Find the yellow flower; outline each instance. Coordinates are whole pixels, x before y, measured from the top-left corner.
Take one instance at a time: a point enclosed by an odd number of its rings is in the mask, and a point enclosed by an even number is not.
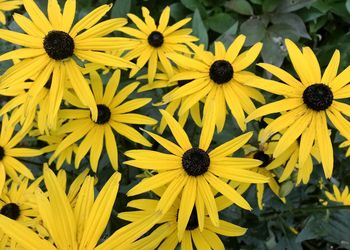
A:
[[[193,249],[193,242],[196,249],[224,249],[224,246],[218,235],[231,236],[239,236],[244,235],[247,229],[238,226],[223,220],[219,220],[219,226],[217,227],[213,225],[207,214],[202,219],[201,223],[198,223],[198,213],[195,206],[192,211],[189,220],[183,233],[179,232],[177,227],[178,221],[178,211],[180,204],[180,199],[176,199],[174,203],[158,223],[156,229],[149,235],[137,241],[131,245],[133,249],[158,249],[176,249],[177,245],[181,243],[181,249],[185,250],[189,249]],[[136,221],[155,212],[156,211],[158,201],[149,199],[141,199],[137,200],[134,200],[128,203],[128,206],[139,210],[136,211],[118,213],[119,218],[129,221]],[[219,212],[222,211],[230,205],[224,197],[220,196],[220,197],[214,199]],[[184,235],[180,239],[179,235]]]
[[[46,165],[44,168],[44,179],[47,190],[47,195],[38,189],[35,194],[39,212],[51,238],[52,242],[40,238],[37,234],[27,227],[0,214],[0,229],[20,245],[26,249],[45,250],[52,250],[57,249],[61,250],[94,249],[100,250],[121,249],[129,249],[129,244],[139,237],[153,226],[153,221],[157,222],[156,217],[158,214],[151,215],[138,222],[132,223],[117,231],[101,244],[97,246],[101,236],[107,225],[112,210],[119,186],[120,174],[117,172],[112,175],[106,183],[95,199],[94,190],[94,178],[87,176],[84,181],[78,194],[75,207],[72,207],[58,179]]]
[[[22,0],[15,0],[11,1],[5,0],[0,0],[0,24],[1,22],[4,26],[6,23],[6,17],[4,13],[6,11],[8,11],[13,10],[18,8],[23,4]]]
[[[251,99],[253,99],[261,103],[265,102],[264,98],[261,93],[254,89],[243,84],[255,75],[245,70],[245,69],[254,62],[262,48],[262,44],[258,43],[248,50],[239,55],[239,53],[245,41],[245,36],[239,35],[226,51],[222,42],[215,42],[215,54],[195,46],[191,46],[195,53],[194,59],[182,55],[171,53],[167,54],[168,57],[184,70],[173,76],[169,81],[190,80],[190,82],[174,91],[167,94],[163,97],[164,104],[176,99],[184,97],[188,97],[185,102],[181,105],[179,112],[180,116],[201,100],[205,98],[205,103],[203,116],[210,112],[211,107],[208,104],[214,101],[218,111],[212,121],[216,125],[218,132],[221,132],[224,126],[226,118],[226,102],[239,127],[244,131],[246,128],[244,112],[249,114],[255,110],[255,106]]]
[[[112,19],[96,24],[113,5],[103,5],[88,14],[73,26],[76,7],[76,0],[66,0],[62,14],[57,0],[48,0],[48,19],[33,0],[22,0],[30,19],[23,15],[14,14],[14,20],[25,33],[21,33],[0,28],[0,38],[24,47],[4,54],[0,57],[0,61],[15,59],[25,59],[8,69],[2,77],[0,89],[3,93],[8,88],[34,76],[37,76],[28,93],[30,97],[27,103],[28,108],[36,105],[39,92],[44,86],[52,74],[52,83],[50,88],[48,114],[48,127],[54,127],[57,114],[68,79],[80,100],[91,109],[93,118],[97,119],[97,107],[89,86],[82,74],[74,56],[83,60],[119,67],[133,67],[134,65],[128,61],[105,53],[100,51],[116,49],[126,42],[121,38],[103,37],[127,23],[126,19],[120,18]]]
[[[195,36],[188,35],[193,31],[189,28],[183,29],[179,29],[191,20],[189,17],[169,26],[168,25],[170,14],[170,8],[166,7],[163,11],[160,17],[158,27],[155,23],[154,19],[149,15],[149,10],[142,6],[142,14],[145,20],[144,22],[137,16],[129,13],[128,16],[135,24],[137,28],[123,27],[119,29],[121,32],[136,38],[132,38],[133,42],[127,46],[123,47],[127,52],[125,59],[131,60],[137,57],[137,66],[140,68],[133,68],[130,74],[132,76],[148,62],[148,81],[153,82],[159,61],[169,76],[173,76],[173,67],[168,59],[167,59],[165,54],[170,52],[183,53],[190,53],[190,51],[186,45],[198,40]]]
[[[2,119],[0,137],[0,193],[5,183],[6,174],[10,176],[14,181],[19,181],[18,177],[16,172],[17,172],[30,179],[34,179],[34,177],[30,170],[20,161],[16,158],[21,157],[31,157],[40,155],[43,153],[39,150],[27,148],[20,148],[14,147],[25,137],[25,132],[17,133],[14,135],[15,124],[12,119],[8,119],[7,115],[3,115]]]
[[[19,183],[12,180],[7,181],[1,194],[0,199],[0,214],[1,214],[26,226],[32,228],[32,230],[36,231],[42,235],[42,237],[47,236],[47,232],[42,225],[41,218],[36,205],[35,194],[34,196],[35,191],[39,186],[43,178],[38,178],[30,184],[28,179],[24,177],[19,177]],[[0,248],[3,249],[7,246],[11,246],[14,250],[17,244],[17,243],[4,235],[0,229]]]
[[[274,157],[277,157],[284,153],[288,147],[294,143],[300,138],[299,163],[301,165],[305,164],[310,154],[314,143],[318,146],[325,175],[329,179],[332,175],[334,158],[333,157],[333,149],[327,125],[327,116],[339,132],[346,137],[350,139],[350,124],[342,115],[350,116],[350,106],[336,100],[350,97],[349,93],[350,85],[348,85],[350,74],[350,66],[337,76],[337,72],[340,59],[340,52],[336,50],[322,76],[318,61],[314,53],[309,47],[304,47],[301,52],[298,47],[291,41],[286,39],[285,43],[294,68],[300,80],[296,79],[291,75],[278,67],[268,64],[263,63],[258,65],[271,73],[281,80],[282,82],[257,78],[248,82],[247,85],[259,88],[284,97],[284,99],[268,104],[256,110],[248,116],[247,121],[269,114],[274,113],[285,112],[267,126],[262,137],[263,141],[279,131],[286,129],[279,141],[274,151]]]
[[[253,183],[264,183],[269,179],[248,169],[256,167],[261,163],[259,160],[242,158],[228,157],[233,153],[242,147],[249,139],[253,133],[247,133],[231,140],[219,146],[212,150],[208,151],[214,132],[214,127],[210,121],[213,117],[208,116],[204,122],[198,147],[193,146],[185,132],[178,122],[169,114],[165,110],[160,110],[167,123],[178,145],[151,132],[145,131],[154,139],[167,150],[170,154],[149,150],[129,150],[124,154],[132,159],[125,162],[128,165],[143,169],[150,169],[158,171],[158,174],[144,179],[127,193],[129,195],[135,195],[149,191],[163,186],[168,185],[157,206],[157,211],[161,211],[164,214],[168,211],[178,196],[182,193],[179,215],[178,231],[184,232],[194,206],[198,208],[198,220],[204,219],[204,212],[206,209],[212,222],[215,226],[219,226],[218,212],[213,193],[212,188],[221,193],[231,201],[242,208],[250,210],[251,208],[247,201],[234,189],[225,182],[221,178],[242,182]]]
[[[137,143],[147,146],[152,146],[136,129],[132,128],[129,124],[155,125],[158,121],[146,116],[130,112],[144,106],[151,101],[151,98],[138,98],[124,102],[124,101],[137,87],[139,83],[135,82],[128,85],[121,90],[117,92],[120,79],[120,70],[116,70],[109,80],[103,94],[103,84],[101,79],[97,72],[91,72],[90,75],[92,88],[96,101],[98,109],[98,117],[96,121],[92,120],[91,112],[87,109],[88,107],[82,104],[77,97],[71,94],[67,93],[66,100],[79,109],[68,109],[60,110],[59,115],[59,119],[69,119],[69,121],[56,130],[56,135],[63,134],[68,134],[58,146],[52,158],[57,157],[68,147],[82,138],[83,138],[77,149],[75,160],[76,168],[84,157],[90,149],[90,160],[92,171],[97,172],[98,162],[105,142],[107,151],[111,164],[114,169],[118,169],[118,153],[117,146],[113,130],[119,134]]]
[[[333,193],[331,193],[327,191],[325,191],[325,193],[328,199],[331,201],[342,203],[344,205],[350,205],[350,197],[349,188],[347,185],[344,189],[343,192],[340,192],[340,191],[336,185],[333,185]]]

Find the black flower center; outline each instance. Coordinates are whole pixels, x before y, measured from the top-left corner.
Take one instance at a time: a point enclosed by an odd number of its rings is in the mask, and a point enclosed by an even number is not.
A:
[[[262,164],[258,167],[266,167],[271,161],[271,157],[263,152],[264,151],[258,151],[254,154],[253,158],[258,160],[262,161]]]
[[[5,152],[4,148],[0,146],[0,161],[4,158],[5,154]]]
[[[75,46],[73,38],[67,33],[66,32],[54,30],[55,31],[51,31],[45,36],[43,45],[45,50],[49,57],[55,60],[62,60],[71,57],[73,54]]]
[[[215,83],[220,84],[222,84],[227,82],[231,80],[233,77],[233,73],[234,73],[232,65],[227,61],[225,60],[217,60],[211,65],[209,75],[210,73],[210,77]]]
[[[210,159],[208,153],[201,149],[197,148],[191,148],[185,152],[182,158],[182,165],[187,174],[191,176],[198,176],[204,174],[208,170],[210,163]]]
[[[198,228],[199,224],[198,226],[198,219],[196,207],[194,206],[192,211],[188,222],[186,228],[186,230],[193,230],[197,228]]]
[[[304,90],[303,95],[303,100],[307,107],[313,110],[318,111],[325,110],[329,107],[330,107],[333,101],[333,94],[330,88],[326,85],[322,83],[317,83],[309,86]]]
[[[161,33],[157,31],[153,31],[148,37],[148,43],[153,47],[157,48],[161,46],[164,42],[164,38],[162,34],[163,33]]]
[[[1,208],[0,213],[5,216],[11,219],[15,220],[19,218],[20,214],[20,210],[18,205],[14,203],[10,203],[6,204]]]
[[[97,107],[98,111],[98,115],[97,120],[95,123],[99,124],[103,124],[107,123],[110,119],[111,115],[111,113],[110,109],[106,106],[102,104],[98,104]],[[91,114],[90,115],[91,117]]]

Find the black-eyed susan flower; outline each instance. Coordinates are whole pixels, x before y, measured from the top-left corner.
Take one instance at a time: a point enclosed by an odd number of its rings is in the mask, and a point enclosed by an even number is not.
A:
[[[333,166],[333,149],[327,125],[327,117],[343,136],[350,139],[350,124],[342,115],[350,116],[350,106],[337,100],[350,97],[349,90],[348,80],[350,76],[350,66],[338,75],[337,74],[340,58],[340,54],[338,50],[335,51],[327,67],[322,76],[318,61],[314,53],[309,47],[304,47],[301,52],[298,47],[291,41],[286,39],[285,43],[288,50],[289,56],[299,79],[294,77],[285,71],[273,65],[263,63],[258,65],[274,75],[282,81],[282,83],[277,81],[257,78],[248,82],[247,85],[265,90],[284,97],[284,99],[265,105],[252,113],[248,116],[247,121],[269,114],[283,112],[281,116],[276,119],[266,127],[262,136],[263,141],[279,131],[286,129],[279,141],[274,151],[274,157],[277,157],[284,153],[288,147],[294,143],[300,138],[299,163],[301,166],[306,162],[315,143],[318,147],[325,175],[328,179],[332,176]]]
[[[128,51],[124,58],[130,60],[137,58],[137,66],[140,68],[133,68],[130,74],[133,75],[148,62],[148,81],[152,83],[157,70],[158,62],[162,65],[168,75],[173,76],[173,67],[165,54],[170,52],[175,53],[191,53],[187,45],[199,39],[189,34],[193,31],[188,28],[180,29],[192,19],[186,18],[170,26],[168,26],[170,15],[170,8],[166,7],[163,11],[159,20],[159,24],[157,25],[152,17],[151,17],[147,8],[142,7],[142,14],[145,20],[143,21],[135,15],[130,13],[127,16],[133,21],[137,28],[123,27],[119,29],[119,30],[132,37],[133,43],[122,48]]]
[[[132,249],[144,249],[146,245],[148,249],[170,249],[176,249],[177,245],[181,243],[181,249],[187,250],[193,248],[193,244],[196,249],[226,249],[218,235],[221,235],[233,237],[244,235],[247,229],[220,219],[218,227],[214,226],[207,214],[203,218],[203,223],[202,228],[199,227],[196,207],[194,207],[192,211],[184,232],[180,234],[184,237],[179,238],[180,231],[179,233],[177,225],[179,218],[178,210],[180,205],[180,199],[176,199],[176,200],[167,213],[166,212],[160,221],[159,221],[155,230],[147,236],[137,241],[131,245]],[[137,200],[134,200],[128,203],[128,206],[132,208],[138,209],[137,211],[125,212],[118,214],[118,217],[128,221],[136,221],[155,212],[156,211],[158,201],[149,199],[141,199]],[[224,210],[229,204],[223,196],[214,199],[219,212],[220,211]]]
[[[35,193],[38,209],[44,224],[49,234],[50,240],[45,240],[39,237],[39,235],[29,228],[0,214],[0,229],[20,245],[26,249],[66,250],[71,249],[96,249],[100,250],[111,249],[128,249],[129,244],[139,237],[153,226],[152,221],[158,222],[154,214],[136,223],[132,223],[116,232],[108,239],[98,246],[96,246],[107,225],[119,187],[120,174],[117,172],[112,175],[103,187],[96,198],[94,194],[94,178],[89,176],[86,177],[77,196],[76,206],[72,207],[58,179],[46,165],[44,168],[44,179],[47,190],[47,195],[40,190]]]
[[[22,0],[13,0],[7,1],[9,0],[0,0],[0,23],[4,25],[6,24],[6,17],[4,12],[10,11],[18,8],[23,4]]]
[[[59,111],[59,119],[69,120],[57,130],[57,134],[68,134],[58,146],[52,158],[57,157],[69,146],[81,139],[76,154],[75,161],[75,165],[78,166],[85,155],[90,151],[90,161],[92,170],[96,173],[100,156],[104,145],[105,145],[111,164],[114,169],[118,169],[118,153],[116,141],[113,131],[120,135],[124,136],[134,142],[147,146],[152,146],[138,131],[131,126],[131,124],[150,125],[155,125],[157,121],[149,117],[132,112],[137,109],[144,106],[151,101],[151,98],[138,98],[124,102],[131,93],[138,87],[139,83],[135,82],[128,85],[119,91],[117,91],[120,79],[120,70],[116,70],[109,80],[103,92],[103,84],[101,79],[97,72],[90,72],[92,89],[98,108],[98,117],[96,121],[92,120],[92,115],[87,106],[82,104],[76,96],[67,94],[65,99],[76,107],[76,109],[64,109]]]
[[[37,76],[28,93],[30,97],[27,103],[28,107],[36,105],[39,91],[45,86],[52,73],[52,83],[50,89],[50,95],[48,118],[49,127],[54,126],[56,116],[60,106],[64,90],[68,79],[79,99],[91,109],[93,117],[96,121],[97,115],[97,107],[90,89],[82,74],[74,56],[83,60],[119,67],[133,68],[133,64],[123,59],[104,53],[105,50],[117,49],[123,42],[121,38],[103,37],[127,23],[126,19],[122,18],[111,19],[97,24],[100,20],[113,5],[103,5],[85,16],[73,26],[75,16],[76,0],[67,0],[62,11],[56,0],[48,1],[47,18],[33,0],[23,0],[24,7],[28,14],[30,19],[23,15],[15,14],[14,19],[24,33],[1,29],[0,38],[21,46],[22,48],[0,55],[0,61],[15,59],[25,59],[8,69],[2,77],[0,89],[6,89],[33,76]]]
[[[19,183],[12,180],[7,181],[2,191],[0,198],[0,214],[1,214],[13,220],[17,221],[23,225],[32,228],[32,230],[36,231],[40,234],[42,234],[42,237],[47,236],[47,231],[43,228],[41,218],[39,214],[38,209],[36,205],[35,194],[36,189],[38,188],[42,180],[42,177],[37,178],[35,181],[29,184],[29,179],[22,176],[19,179]],[[1,230],[0,233],[0,248],[5,249],[7,247],[11,247],[11,249],[17,249],[17,243],[10,238],[5,236]]]
[[[344,205],[350,205],[350,198],[349,187],[347,186],[346,185],[344,189],[341,193],[339,189],[336,185],[333,185],[333,193],[326,191],[325,192],[326,197],[331,201],[341,203]]]
[[[208,100],[213,98],[218,111],[212,122],[216,124],[218,132],[222,131],[226,118],[226,103],[229,108],[238,125],[243,131],[246,129],[245,118],[245,113],[249,114],[256,109],[252,99],[262,103],[265,101],[261,93],[254,89],[243,84],[255,75],[245,70],[245,69],[253,63],[261,51],[262,46],[261,42],[256,44],[248,50],[238,55],[245,41],[245,36],[239,35],[226,51],[222,42],[215,42],[215,52],[214,54],[199,47],[191,46],[195,54],[194,58],[190,58],[180,54],[168,53],[166,56],[184,70],[173,76],[169,81],[179,81],[190,80],[190,82],[174,91],[164,95],[163,100],[166,103],[184,97],[190,97],[180,106],[179,115],[181,115],[202,99],[206,99],[203,113],[204,117],[208,111]]]
[[[9,175],[14,181],[19,181],[17,173],[19,173],[26,177],[30,179],[35,179],[32,173],[17,157],[31,157],[40,155],[43,153],[39,150],[27,148],[20,148],[15,146],[20,143],[25,136],[25,132],[15,133],[14,129],[16,124],[10,119],[8,119],[7,115],[3,115],[1,123],[0,142],[0,192],[5,184],[6,175]]]
[[[165,110],[160,110],[166,120],[177,143],[176,144],[151,132],[145,131],[155,140],[167,150],[171,154],[148,150],[129,150],[124,154],[133,159],[124,162],[128,165],[143,169],[152,169],[159,173],[149,178],[144,179],[127,193],[129,195],[135,195],[152,190],[167,185],[166,190],[161,197],[156,210],[165,214],[174,202],[181,195],[182,197],[179,212],[179,217],[178,230],[182,233],[185,229],[194,206],[196,206],[198,211],[198,220],[200,224],[204,217],[204,211],[207,210],[211,220],[215,226],[219,226],[218,212],[212,189],[216,190],[221,193],[234,203],[239,206],[245,209],[252,209],[247,201],[234,189],[225,182],[228,179],[240,182],[253,183],[264,183],[269,179],[248,169],[256,167],[261,163],[259,160],[243,158],[230,157],[230,155],[242,147],[249,139],[253,134],[250,132],[235,138],[211,150],[209,148],[214,131],[214,126],[210,121],[215,114],[206,117],[203,122],[203,126],[198,147],[192,145],[186,133],[177,121],[169,114]]]

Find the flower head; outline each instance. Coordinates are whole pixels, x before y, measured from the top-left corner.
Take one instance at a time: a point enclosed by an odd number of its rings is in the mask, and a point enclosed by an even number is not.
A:
[[[182,55],[171,53],[166,55],[180,67],[185,69],[172,77],[169,81],[178,81],[189,80],[189,82],[174,91],[163,96],[164,104],[180,98],[187,97],[186,101],[182,103],[178,115],[182,115],[203,98],[205,103],[203,115],[204,117],[210,109],[208,104],[214,101],[218,111],[212,122],[216,125],[218,132],[222,131],[226,118],[226,103],[239,126],[242,130],[246,130],[245,117],[244,112],[249,114],[256,109],[252,99],[262,103],[265,101],[261,93],[254,89],[243,84],[255,75],[245,70],[248,66],[252,64],[259,54],[262,47],[262,43],[256,43],[253,47],[239,55],[245,41],[245,36],[239,35],[226,51],[222,42],[215,42],[215,52],[214,54],[199,47],[191,46],[195,53],[194,59]]]
[[[340,54],[338,50],[335,51],[327,67],[322,76],[318,61],[315,55],[310,48],[305,47],[301,50],[291,41],[286,39],[285,43],[294,68],[297,74],[298,78],[294,77],[285,71],[273,65],[262,63],[258,65],[271,73],[281,80],[282,82],[257,78],[248,82],[247,85],[263,89],[270,92],[284,97],[283,99],[266,105],[256,110],[248,116],[247,121],[269,114],[283,112],[280,116],[267,126],[263,133],[262,140],[265,141],[275,133],[285,130],[274,151],[274,157],[278,157],[286,151],[288,147],[294,143],[300,138],[299,165],[303,165],[307,160],[314,145],[318,146],[319,152],[325,175],[328,179],[332,176],[333,166],[333,149],[327,125],[327,116],[338,131],[347,138],[350,138],[350,124],[342,115],[350,116],[350,106],[338,100],[350,97],[349,93],[350,85],[348,85],[348,80],[350,76],[350,66],[338,75],[337,74],[340,58]]]
[[[152,17],[151,17],[147,8],[142,7],[142,13],[145,21],[143,21],[137,16],[129,13],[128,16],[136,25],[137,29],[128,27],[123,27],[119,30],[133,37],[133,41],[135,41],[128,46],[123,48],[130,51],[125,56],[125,58],[131,60],[137,57],[137,67],[142,68],[148,61],[148,81],[153,82],[159,61],[164,68],[168,75],[173,76],[173,68],[170,62],[166,57],[166,53],[172,52],[181,53],[190,53],[190,51],[186,45],[198,40],[196,37],[189,35],[192,31],[191,29],[180,29],[192,19],[188,18],[184,19],[170,26],[168,26],[170,15],[170,7],[165,8],[162,13],[158,25],[157,25]],[[138,69],[134,68],[130,74],[133,75],[137,73]]]
[[[350,197],[349,188],[347,185],[341,193],[340,191],[336,185],[333,185],[333,193],[331,193],[327,191],[325,193],[328,199],[332,201],[341,203],[344,205],[350,205]]]
[[[131,112],[151,102],[151,98],[137,98],[129,101],[125,101],[130,94],[136,89],[139,83],[135,82],[128,85],[121,90],[117,91],[120,79],[120,70],[116,70],[109,80],[103,92],[103,84],[101,79],[97,72],[91,72],[90,76],[93,93],[96,100],[98,111],[97,121],[92,119],[92,114],[86,105],[83,105],[75,95],[67,93],[66,100],[78,108],[74,109],[65,109],[60,111],[58,118],[69,121],[64,124],[56,131],[57,135],[68,134],[57,147],[53,157],[54,158],[58,157],[66,148],[82,139],[79,145],[76,153],[75,162],[77,168],[84,156],[90,151],[90,162],[92,170],[96,172],[100,156],[104,145],[106,145],[107,153],[109,157],[111,164],[114,169],[118,169],[118,152],[114,131],[123,136],[137,143],[147,146],[152,146],[139,132],[130,125],[135,124],[155,125],[157,121],[144,115],[137,114]]]
[[[132,159],[124,163],[142,169],[150,169],[158,171],[158,174],[144,179],[129,191],[127,195],[135,195],[164,186],[167,186],[166,190],[161,197],[156,210],[165,214],[180,194],[182,195],[179,213],[178,231],[184,232],[194,206],[198,209],[198,221],[200,222],[204,216],[204,211],[206,209],[213,224],[217,226],[219,222],[217,209],[213,193],[211,187],[221,193],[234,203],[239,206],[245,209],[252,209],[247,201],[234,189],[221,179],[235,180],[239,182],[256,183],[263,183],[268,181],[268,178],[249,170],[250,169],[256,167],[261,163],[259,160],[251,159],[230,157],[230,155],[242,147],[249,139],[253,133],[247,133],[231,140],[209,151],[209,148],[214,131],[214,127],[210,121],[211,117],[207,117],[204,122],[198,146],[192,144],[184,130],[174,118],[164,110],[160,110],[167,122],[177,143],[176,144],[151,132],[145,131],[154,139],[167,150],[170,154],[149,150],[129,150],[125,154]]]

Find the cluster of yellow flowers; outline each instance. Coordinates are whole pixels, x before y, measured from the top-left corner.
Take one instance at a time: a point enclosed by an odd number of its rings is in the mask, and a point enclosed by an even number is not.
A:
[[[214,42],[214,53],[195,43],[198,39],[191,35],[192,29],[184,28],[190,17],[169,26],[170,7],[164,9],[157,24],[146,8],[142,8],[143,20],[132,14],[127,15],[136,27],[126,27],[127,19],[117,18],[100,21],[113,5],[102,5],[75,23],[76,0],[66,0],[62,10],[57,0],[48,0],[47,17],[33,0],[9,1],[0,0],[0,22],[6,23],[2,10],[8,11],[22,4],[28,16],[14,13],[13,18],[23,32],[0,29],[0,38],[21,47],[0,56],[0,61],[12,60],[13,64],[0,78],[0,96],[8,96],[0,110],[1,120],[0,149],[0,248],[49,249],[143,249],[167,248],[175,249],[179,243],[183,249],[215,249],[225,249],[218,235],[242,236],[247,229],[220,219],[219,212],[232,205],[248,210],[253,209],[242,195],[252,184],[256,184],[258,204],[262,210],[265,182],[284,203],[279,184],[291,178],[293,172],[297,173],[296,184],[308,183],[313,169],[313,158],[322,164],[326,178],[331,178],[333,169],[333,149],[326,118],[346,139],[350,141],[350,123],[345,116],[350,116],[350,105],[337,100],[350,97],[350,66],[338,75],[340,56],[339,51],[335,51],[323,75],[314,52],[306,46],[300,50],[292,41],[285,39],[285,45],[295,72],[295,76],[271,64],[263,63],[256,64],[277,78],[272,80],[259,77],[248,70],[259,55],[263,45],[258,43],[241,53],[246,37],[239,34],[227,49],[222,42]],[[131,223],[108,236],[103,235],[111,214],[118,190],[120,178],[117,140],[124,137],[135,143],[151,148],[153,140],[162,147],[148,149],[136,149],[123,152],[129,159],[124,164],[145,170],[145,178],[127,192],[128,197],[152,191],[159,199],[134,199],[127,205],[137,211],[122,212],[117,216]],[[134,94],[161,88],[171,88],[155,106],[163,106],[160,121],[134,111],[156,101],[149,98],[135,98]],[[260,128],[257,145],[247,145],[254,132],[247,132],[220,145],[212,145],[213,137],[226,129],[246,131],[248,122],[258,119]],[[100,160],[104,148],[114,172],[95,198],[94,192],[96,181],[90,174],[99,172]],[[43,155],[49,156],[43,167],[43,176],[35,177],[20,158]],[[27,148],[22,142],[28,134],[47,144],[41,149]],[[198,144],[192,141],[194,131],[184,131],[185,122],[191,119],[201,130]],[[63,168],[65,164],[74,166],[80,174],[70,183]],[[281,97],[277,102],[265,104],[265,99],[258,88]],[[224,128],[228,114],[237,122],[237,128]],[[170,140],[161,135],[168,125],[174,140]],[[128,84],[121,81],[123,72],[130,69]],[[79,168],[84,157],[88,157],[90,165]],[[125,37],[108,36],[115,31],[123,32]],[[233,156],[239,149],[244,149],[245,157]],[[347,189],[341,200],[349,202]],[[263,117],[276,112],[275,120]],[[134,125],[147,126],[147,129],[136,129]],[[56,166],[57,175],[47,166]],[[147,65],[147,75],[139,73]],[[335,197],[327,193],[331,200],[340,200]],[[147,81],[142,87],[138,81]],[[256,109],[256,103],[264,104]],[[106,74],[109,78],[105,85]]]

